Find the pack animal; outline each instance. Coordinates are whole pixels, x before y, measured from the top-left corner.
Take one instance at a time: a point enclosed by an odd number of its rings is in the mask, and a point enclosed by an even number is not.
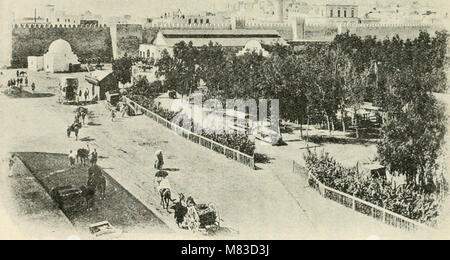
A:
[[[67,128],[67,137],[70,138],[72,132],[74,132],[76,139],[77,141],[78,139],[78,135],[79,131],[81,128],[81,124],[79,123],[75,123],[71,125]]]
[[[77,150],[77,154],[76,158],[77,160],[77,164],[79,161],[82,165],[86,165],[87,161],[88,163],[89,155],[89,150],[82,148]]]

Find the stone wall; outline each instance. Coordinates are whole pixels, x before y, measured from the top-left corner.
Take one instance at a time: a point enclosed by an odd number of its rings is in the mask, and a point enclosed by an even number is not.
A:
[[[62,39],[68,42],[71,46],[73,51],[78,57],[80,62],[84,63],[90,60],[97,59],[103,62],[110,62],[112,59],[112,45],[109,27],[103,26],[75,26],[71,27],[59,26],[14,26],[12,30],[12,44],[11,65],[14,67],[21,67],[23,68],[27,66],[27,56],[41,56],[47,52],[49,47],[52,42],[58,39]]]

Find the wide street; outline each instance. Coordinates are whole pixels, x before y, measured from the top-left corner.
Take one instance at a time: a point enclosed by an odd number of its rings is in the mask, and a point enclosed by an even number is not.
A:
[[[273,158],[269,164],[259,164],[260,169],[255,171],[204,148],[189,142],[144,116],[118,118],[113,123],[104,103],[87,106],[91,113],[86,126],[81,129],[79,142],[66,136],[66,128],[73,120],[75,107],[57,104],[57,96],[34,98],[10,98],[0,94],[0,146],[4,152],[23,152],[68,153],[89,144],[91,148],[96,148],[100,156],[98,164],[113,178],[145,205],[172,227],[176,229],[174,218],[159,206],[159,197],[155,191],[153,162],[155,150],[162,149],[165,157],[165,166],[169,171],[169,179],[174,190],[172,194],[176,198],[178,193],[182,192],[187,196],[193,196],[196,202],[212,202],[217,205],[224,227],[239,231],[239,238],[268,239],[290,238],[295,239],[327,238],[331,239],[344,238],[364,239],[376,237],[383,238],[409,238],[413,236],[383,224],[324,199],[307,186],[306,180],[301,176],[294,175],[292,171],[292,159],[301,162],[301,151],[295,142],[283,147],[270,147],[258,145],[258,149]],[[55,93],[58,74],[31,73],[30,80],[37,82],[37,93]],[[185,231],[175,235],[188,235]]]

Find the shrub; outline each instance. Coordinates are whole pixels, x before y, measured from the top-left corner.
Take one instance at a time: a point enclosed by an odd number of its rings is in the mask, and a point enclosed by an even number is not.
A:
[[[441,200],[437,199],[439,194],[435,193],[425,194],[416,189],[408,186],[404,187],[393,188],[392,184],[386,180],[382,178],[363,177],[359,175],[357,168],[348,168],[344,167],[338,163],[327,153],[318,154],[308,151],[305,155],[305,159],[307,170],[326,186],[338,190],[384,208],[388,210],[404,216],[413,220],[431,225],[435,225],[441,204]],[[309,179],[309,185],[315,184],[313,180]]]

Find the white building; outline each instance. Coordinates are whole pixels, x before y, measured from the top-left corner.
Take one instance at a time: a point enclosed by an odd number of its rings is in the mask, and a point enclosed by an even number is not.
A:
[[[245,49],[247,45],[249,50],[250,49],[260,48],[256,45],[266,44],[264,45],[272,45],[277,43],[283,45],[287,45],[287,43],[280,35],[277,31],[273,30],[161,30],[158,33],[152,44],[141,44],[139,49],[140,53],[140,57],[149,59],[152,58],[156,60],[160,58],[163,50],[167,50],[171,56],[173,53],[173,48],[176,44],[184,41],[186,43],[192,42],[194,47],[201,47],[210,43],[210,42],[219,44],[225,48],[240,48]]]
[[[42,56],[28,56],[27,63],[28,61],[28,66],[27,66],[30,71],[40,71],[44,70],[44,57]]]
[[[58,72],[69,72],[72,65],[80,64],[77,56],[73,53],[70,45],[66,40],[59,39],[53,42],[52,42],[47,53],[43,55],[44,66],[44,70],[51,73]]]

